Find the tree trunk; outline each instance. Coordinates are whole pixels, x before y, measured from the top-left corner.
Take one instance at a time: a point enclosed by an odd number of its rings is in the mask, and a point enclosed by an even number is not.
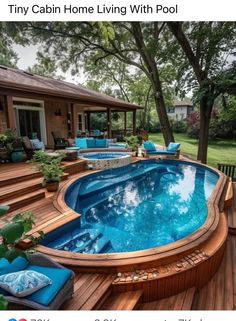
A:
[[[208,104],[208,100],[203,98],[200,102],[200,126],[199,139],[198,150],[197,159],[201,161],[202,163],[206,164],[207,162],[207,153],[208,145],[209,129],[211,116],[211,112],[213,107],[213,104]]]
[[[170,142],[175,142],[173,134],[167,114],[165,105],[161,89],[158,85],[154,84],[156,88],[155,89],[154,97],[156,108],[157,113],[159,118],[161,130],[164,138],[165,144],[167,147]]]

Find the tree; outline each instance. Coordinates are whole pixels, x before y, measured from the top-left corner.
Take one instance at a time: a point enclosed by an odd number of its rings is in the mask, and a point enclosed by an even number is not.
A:
[[[83,64],[85,64],[92,59],[96,65],[101,60],[107,61],[108,58],[113,57],[118,61],[138,69],[142,71],[149,80],[152,88],[153,97],[161,126],[166,145],[174,139],[166,111],[160,72],[160,68],[164,65],[166,58],[166,48],[163,44],[165,29],[165,23],[152,22],[148,23],[134,22],[130,23],[122,22],[117,22],[106,24],[99,24],[98,27],[88,22],[31,22],[27,23],[11,23],[11,34],[14,38],[15,35],[22,40],[41,43],[43,52],[59,62],[62,69],[67,71],[72,66],[72,72],[76,73]]]
[[[13,49],[12,44],[13,46],[13,42],[7,35],[7,27],[6,23],[2,22],[0,25],[0,65],[2,65],[10,67],[16,67],[16,64],[18,59],[16,54]]]
[[[66,78],[61,75],[58,75],[57,70],[58,72],[58,68],[56,63],[54,60],[40,52],[37,52],[37,63],[36,63],[32,66],[27,68],[27,71],[34,74],[53,78],[62,80]]]
[[[193,22],[189,23],[175,22],[168,22],[169,28],[175,37],[183,51],[186,59],[183,59],[180,71],[180,75],[186,84],[195,91],[195,99],[199,102],[200,108],[200,126],[198,152],[197,159],[204,163],[207,163],[207,154],[209,129],[211,114],[215,100],[220,95],[226,93],[235,94],[236,90],[236,68],[234,63],[236,43],[236,24],[231,22]]]

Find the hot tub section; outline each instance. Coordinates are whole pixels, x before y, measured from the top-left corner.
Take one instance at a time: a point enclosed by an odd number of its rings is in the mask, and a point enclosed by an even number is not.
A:
[[[92,153],[88,153],[80,155],[78,157],[87,161],[88,168],[98,170],[113,168],[121,167],[130,164],[132,160],[132,156],[131,155],[127,153],[117,152],[90,152]]]

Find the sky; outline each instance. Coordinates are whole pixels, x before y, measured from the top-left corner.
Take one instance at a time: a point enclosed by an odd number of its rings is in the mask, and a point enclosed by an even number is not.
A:
[[[29,67],[36,63],[36,55],[38,47],[39,46],[30,45],[26,47],[24,47],[20,45],[14,44],[13,46],[13,50],[17,53],[18,57],[17,68],[25,70]],[[65,77],[65,81],[74,83],[79,84],[77,83],[84,84],[86,80],[83,74],[75,76],[71,76],[70,72],[64,73],[61,71],[58,72],[59,75],[63,75]]]

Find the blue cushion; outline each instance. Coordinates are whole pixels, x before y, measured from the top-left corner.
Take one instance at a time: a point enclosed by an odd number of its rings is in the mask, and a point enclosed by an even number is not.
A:
[[[147,151],[147,154],[152,155],[175,155],[175,152],[171,151],[163,150],[157,150],[153,151]]]
[[[87,138],[87,148],[95,148],[96,147],[96,143],[94,138]]]
[[[98,136],[101,135],[101,131],[97,129],[96,129],[93,131],[94,135]]]
[[[76,147],[79,147],[81,149],[86,149],[87,147],[87,139],[85,138],[77,138],[76,137],[75,142]]]
[[[0,277],[0,287],[7,291],[14,296],[19,297],[23,297],[27,296],[52,283],[50,279],[46,276],[43,274],[34,271],[26,270],[22,270],[24,271],[20,271],[12,273],[5,274],[1,276]]]
[[[155,151],[156,149],[156,148],[153,142],[149,141],[145,141],[144,144],[144,148],[148,151]]]
[[[32,144],[33,148],[33,149],[38,150],[45,150],[45,146],[43,142],[41,141],[38,140],[40,139],[34,139],[30,140]]]
[[[107,148],[107,143],[106,139],[95,139],[96,143],[96,148]]]
[[[40,304],[47,306],[50,304],[57,294],[63,287],[68,280],[72,277],[72,271],[67,269],[63,269],[46,267],[41,266],[29,265],[26,270],[32,270],[41,273],[45,275],[49,278],[51,279],[52,283],[46,287],[41,289],[34,293],[28,296],[27,295],[27,299],[32,300]]]
[[[167,151],[177,152],[177,151],[180,147],[181,144],[179,143],[175,143],[171,142],[171,144],[170,142],[167,148]]]
[[[16,259],[11,262],[13,263],[9,263],[7,259],[4,258],[0,259],[0,275],[6,274],[9,273],[17,272],[23,270],[28,266],[28,262],[25,258],[21,257],[17,257]]]

